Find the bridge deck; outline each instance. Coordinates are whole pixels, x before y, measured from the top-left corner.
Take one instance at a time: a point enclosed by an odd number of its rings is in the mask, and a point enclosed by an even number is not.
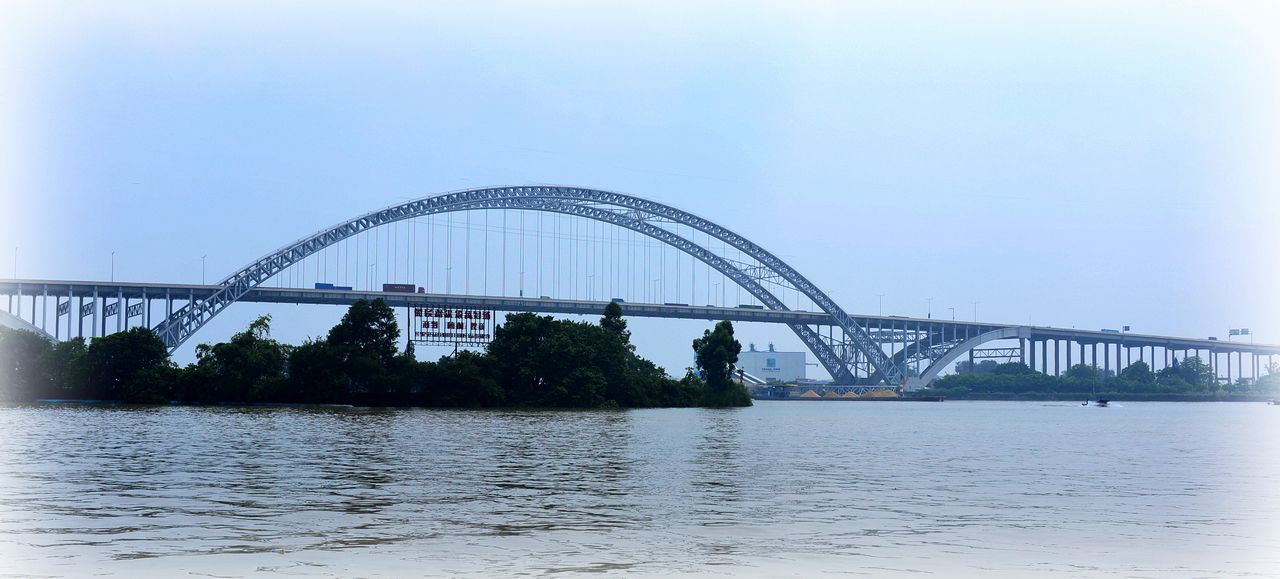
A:
[[[433,306],[517,312],[600,315],[607,301],[444,294],[424,294],[371,291],[257,287],[239,300],[245,302],[336,305],[349,305],[359,300],[384,299],[391,307]],[[863,327],[888,329],[909,327],[924,330],[969,332],[974,335],[1001,328],[1026,327],[1032,340],[1067,340],[1078,343],[1118,344],[1127,347],[1153,347],[1220,352],[1239,352],[1266,355],[1280,354],[1280,345],[1260,344],[1129,333],[1119,333],[1048,327],[888,316],[852,315],[853,319]],[[16,296],[84,297],[117,298],[162,300],[168,298],[180,301],[207,297],[222,286],[215,285],[51,280],[0,280],[0,296]],[[831,316],[823,312],[791,311],[730,307],[623,302],[622,306],[627,316],[793,324],[819,326],[832,324]]]

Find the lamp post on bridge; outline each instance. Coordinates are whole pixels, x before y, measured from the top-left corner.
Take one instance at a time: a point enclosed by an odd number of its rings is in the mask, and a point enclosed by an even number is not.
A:
[[[207,285],[206,280],[206,261],[207,255],[202,255],[201,259],[202,261],[202,285]]]
[[[976,323],[978,320],[978,303],[980,302],[974,301],[973,304],[974,319],[972,320]]]
[[[955,321],[955,309],[956,308],[952,307],[947,308],[950,310],[951,318],[952,321]]]
[[[114,260],[116,252],[114,249],[111,253],[110,262],[110,280],[113,284],[114,280]]]
[[[931,319],[931,304],[933,300],[932,296],[931,298],[927,298],[927,319]]]
[[[883,298],[885,294],[880,293],[882,294],[877,294],[877,295],[879,299],[879,316],[883,317]]]

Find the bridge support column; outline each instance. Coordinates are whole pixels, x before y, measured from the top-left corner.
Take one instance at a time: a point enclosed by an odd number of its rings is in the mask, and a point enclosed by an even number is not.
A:
[[[43,290],[42,305],[41,329],[47,333],[48,303],[48,286],[46,285]],[[55,332],[58,330],[55,326]]]
[[[99,313],[101,309],[98,305],[98,290],[96,285],[93,290],[92,305],[93,303],[93,326],[91,330],[91,337],[97,337],[92,335],[93,334],[98,331]],[[102,323],[105,324],[105,318]]]
[[[1110,360],[1111,344],[1103,344],[1104,351],[1104,375],[1110,372]],[[1117,359],[1119,355],[1118,348],[1117,349]]]
[[[1030,344],[1030,348],[1028,352],[1028,366],[1031,370],[1035,371],[1036,367],[1036,344],[1034,340],[1029,340]]]
[[[1061,350],[1062,347],[1061,340],[1055,339],[1054,342],[1054,376],[1061,376],[1062,351]]]
[[[119,287],[117,293],[116,329],[117,332],[123,331],[124,325],[125,310],[127,309],[127,303],[124,302],[122,287]]]

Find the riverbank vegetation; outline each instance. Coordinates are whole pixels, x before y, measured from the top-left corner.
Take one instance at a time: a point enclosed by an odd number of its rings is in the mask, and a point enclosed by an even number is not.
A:
[[[1205,400],[1254,400],[1280,397],[1280,368],[1271,365],[1267,374],[1257,379],[1241,379],[1229,384],[1221,383],[1216,379],[1213,369],[1198,357],[1192,356],[1154,373],[1145,362],[1137,361],[1113,376],[1092,365],[1079,364],[1071,367],[1061,376],[1046,375],[1019,363],[1000,364],[983,371],[954,374],[939,379],[925,392],[930,395],[940,395],[952,399],[1030,400],[1086,400],[1090,399],[1194,401]]]
[[[461,351],[431,363],[416,360],[412,343],[403,351],[397,349],[400,333],[392,309],[380,300],[356,302],[326,335],[293,347],[271,338],[269,316],[260,317],[225,343],[198,345],[195,362],[182,368],[172,363],[161,339],[149,329],[137,328],[95,339],[87,345],[83,338],[52,344],[34,333],[0,328],[0,401],[25,402],[50,399],[193,404],[347,404],[365,406],[599,408],[623,408],[751,405],[744,388],[729,379],[740,348],[729,322],[722,322],[693,342],[698,368],[706,380],[691,371],[679,380],[668,377],[663,369],[635,353],[620,305],[611,302],[598,325],[529,314],[509,314],[485,352]]]

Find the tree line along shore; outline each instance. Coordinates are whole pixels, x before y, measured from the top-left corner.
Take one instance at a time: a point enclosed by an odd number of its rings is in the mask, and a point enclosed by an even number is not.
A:
[[[86,342],[80,338],[54,344],[32,332],[0,328],[0,401],[22,403],[43,400],[109,401],[145,404],[339,404],[363,406],[583,408],[708,407],[748,406],[752,403],[744,387],[731,379],[741,346],[734,337],[731,322],[720,322],[692,342],[697,370],[673,380],[662,368],[636,354],[620,305],[609,303],[598,325],[524,313],[508,314],[484,352],[462,350],[433,362],[416,360],[412,341],[402,351],[398,347],[400,333],[393,310],[381,300],[356,302],[326,336],[290,346],[271,338],[269,316],[260,317],[225,342],[197,345],[195,362],[181,367],[172,362],[162,340],[148,328],[135,328]]]
[[[1168,401],[1263,400],[1280,397],[1280,368],[1274,363],[1267,368],[1268,374],[1255,379],[1242,378],[1232,383],[1223,383],[1218,380],[1212,368],[1198,357],[1192,356],[1154,372],[1148,364],[1138,360],[1114,375],[1093,365],[1078,364],[1071,367],[1061,376],[1043,374],[1017,362],[971,367],[968,371],[946,376],[935,381],[925,392],[930,395],[944,396],[948,399],[1030,400],[1087,400],[1091,399]]]

